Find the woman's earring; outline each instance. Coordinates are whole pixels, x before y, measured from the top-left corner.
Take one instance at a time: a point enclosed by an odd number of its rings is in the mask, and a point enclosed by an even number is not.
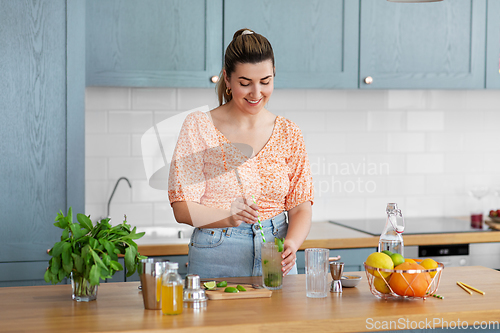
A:
[[[230,96],[231,94],[231,89],[227,88],[226,89],[225,91],[226,95]]]

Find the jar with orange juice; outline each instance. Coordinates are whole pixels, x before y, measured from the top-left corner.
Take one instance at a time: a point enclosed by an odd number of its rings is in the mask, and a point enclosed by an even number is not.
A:
[[[183,309],[183,282],[178,272],[178,263],[172,262],[167,264],[167,269],[162,278],[161,291],[162,313],[165,315],[172,315],[181,314]]]

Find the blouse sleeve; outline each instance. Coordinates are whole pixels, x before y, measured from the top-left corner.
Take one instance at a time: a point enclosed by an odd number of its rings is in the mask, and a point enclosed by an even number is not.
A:
[[[292,123],[291,134],[291,154],[287,161],[287,164],[290,170],[290,188],[288,193],[285,198],[285,210],[289,210],[309,200],[313,205],[314,194],[311,171],[303,137],[301,132],[297,125]]]
[[[171,204],[178,201],[190,201],[199,202],[205,191],[204,161],[203,156],[206,149],[206,144],[202,134],[202,130],[195,114],[190,114],[185,120],[181,129],[172,160],[169,176],[168,189],[169,200]]]

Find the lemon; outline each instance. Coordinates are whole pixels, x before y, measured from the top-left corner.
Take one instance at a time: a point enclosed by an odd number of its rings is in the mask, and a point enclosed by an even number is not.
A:
[[[422,266],[426,269],[434,269],[438,267],[438,263],[432,259],[428,258],[426,259],[425,259],[419,264]],[[429,272],[431,278],[432,278],[436,275],[437,271],[433,272]]]
[[[243,286],[239,285],[238,284],[236,288],[240,291],[246,291],[246,290]]]
[[[227,287],[227,281],[219,281],[221,282],[217,283],[217,287]]]
[[[390,293],[390,290],[388,286],[385,281],[381,278],[379,277],[375,277],[373,283],[374,286],[376,290],[384,294],[386,294]]]
[[[225,292],[233,293],[237,293],[240,291],[237,288],[233,287],[226,287],[224,291]]]
[[[207,291],[208,290],[214,290],[216,287],[216,281],[211,281],[207,282],[203,284]]]
[[[384,253],[379,252],[375,252],[370,254],[366,260],[366,264],[371,267],[387,269],[394,269],[394,264],[390,256]],[[369,269],[368,272],[376,277],[382,276],[386,278],[391,275],[391,272],[381,272]]]
[[[404,262],[405,262],[405,258],[400,254],[399,253],[395,253],[391,255],[391,258],[394,264],[394,266],[396,266]]]

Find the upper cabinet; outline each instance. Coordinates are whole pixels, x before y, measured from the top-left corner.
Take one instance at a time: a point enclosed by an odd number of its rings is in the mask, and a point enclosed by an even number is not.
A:
[[[211,81],[213,76],[218,76],[221,69],[222,57],[222,0],[192,0],[188,1],[168,0],[151,0],[147,1],[125,0],[87,0],[87,23],[86,27],[87,39],[87,86],[180,87],[210,87],[215,84]]]
[[[361,0],[360,33],[360,67],[359,88],[447,89],[452,88],[465,89],[484,88],[485,76],[485,33],[486,0],[456,0],[431,3],[394,3],[383,0]],[[494,17],[495,24],[499,27],[498,19]]]
[[[271,42],[275,51],[276,69],[275,87],[280,88],[415,89],[471,89],[500,88],[499,60],[500,56],[500,23],[497,17],[500,12],[500,0],[449,0],[433,3],[396,3],[385,0],[194,0],[187,1],[172,0],[87,0],[87,86],[173,87],[213,87],[222,67],[224,50],[238,29],[249,28],[267,37]]]
[[[234,32],[242,28],[249,28],[267,37],[272,44],[275,56],[276,73],[275,84],[276,88],[357,88],[358,64],[359,2],[350,0],[323,0],[319,1],[287,0],[233,0],[224,2],[224,49],[232,39]]]
[[[486,88],[491,88],[500,89],[500,19],[499,21],[500,13],[500,1],[496,0],[488,0],[487,34],[487,45],[486,68]]]

